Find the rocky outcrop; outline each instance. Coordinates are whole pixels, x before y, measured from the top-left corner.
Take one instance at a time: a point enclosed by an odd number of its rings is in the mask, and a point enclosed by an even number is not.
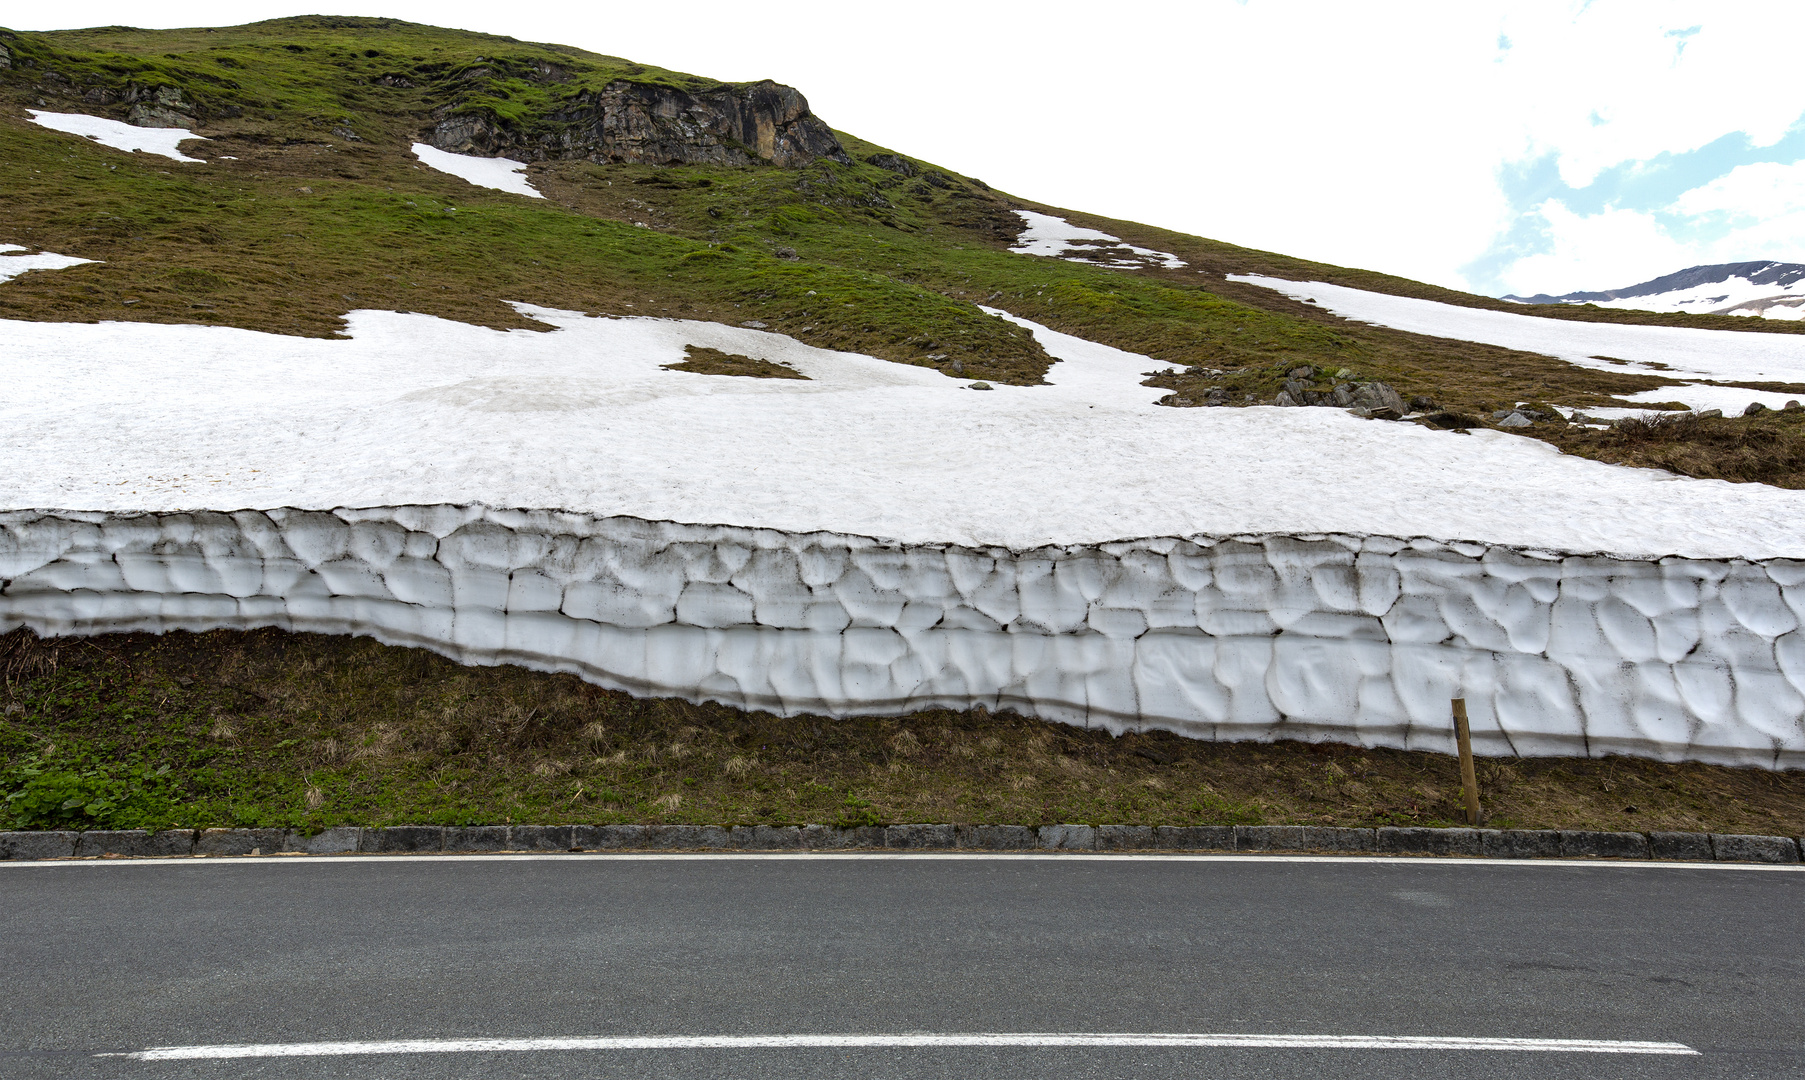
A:
[[[806,99],[796,89],[769,81],[692,93],[668,87],[617,80],[597,90],[585,90],[527,132],[478,111],[448,116],[431,131],[431,144],[449,152],[511,157],[522,160],[585,159],[601,163],[746,165],[763,162],[784,166],[804,166],[822,158],[851,163],[829,127],[810,112]]]

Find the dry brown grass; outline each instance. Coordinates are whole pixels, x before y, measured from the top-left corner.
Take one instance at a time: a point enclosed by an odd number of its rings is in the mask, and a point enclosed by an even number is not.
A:
[[[1602,431],[1580,427],[1550,427],[1538,434],[1565,452],[1617,464],[1660,469],[1695,478],[1762,483],[1785,488],[1805,488],[1805,410],[1771,411],[1752,417],[1701,418],[1690,412],[1628,421]]]
[[[685,347],[688,359],[679,363],[664,365],[664,369],[712,375],[762,378],[807,380],[808,376],[787,365],[699,346],[690,345]]]
[[[1005,713],[935,710],[884,718],[778,717],[713,705],[635,698],[563,677],[509,667],[467,668],[428,653],[359,639],[256,631],[53,640],[29,645],[56,665],[11,686],[1,706],[9,755],[57,748],[172,764],[186,786],[180,823],[204,825],[442,822],[972,822],[1038,824],[1070,821],[1163,824],[1453,824],[1460,819],[1458,768],[1448,756],[1325,744],[1213,744],[1155,732],[1120,737]],[[1796,835],[1805,830],[1805,773],[1610,759],[1482,759],[1479,772],[1492,824],[1511,827],[1702,830]],[[0,638],[13,651],[30,634]]]

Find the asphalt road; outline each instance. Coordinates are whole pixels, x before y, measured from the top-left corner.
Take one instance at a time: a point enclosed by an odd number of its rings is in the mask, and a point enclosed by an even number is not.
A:
[[[1375,862],[949,857],[759,859],[742,857],[682,860],[226,860],[0,867],[0,1077],[1210,1077],[1805,1077],[1805,873],[1610,865],[1575,867],[1398,860]],[[1702,1052],[1693,1056],[1478,1050],[1249,1047],[760,1047],[491,1051],[163,1061],[93,1055],[148,1047],[355,1040],[911,1032],[1133,1032],[1484,1037],[1682,1042]]]

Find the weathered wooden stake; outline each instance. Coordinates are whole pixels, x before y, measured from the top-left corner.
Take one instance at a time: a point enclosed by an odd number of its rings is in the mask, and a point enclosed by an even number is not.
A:
[[[1475,768],[1471,748],[1470,732],[1465,700],[1461,698],[1452,699],[1452,710],[1457,743],[1468,824],[1477,828],[1481,823],[1482,819]]]

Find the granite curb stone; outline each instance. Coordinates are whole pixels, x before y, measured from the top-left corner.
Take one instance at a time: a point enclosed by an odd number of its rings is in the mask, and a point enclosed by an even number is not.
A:
[[[887,826],[884,830],[883,846],[887,848],[920,850],[952,848],[956,846],[956,828],[952,825],[920,824]]]
[[[528,826],[509,826],[508,848],[517,851],[570,851],[573,847],[573,826],[561,826],[526,825]]]
[[[1234,851],[1310,851],[1369,852],[1375,850],[1376,840],[1375,830],[1369,829],[1304,826],[1237,826],[1234,830]]]
[[[1710,834],[1666,831],[1649,832],[1652,858],[1657,860],[1676,861],[1712,861],[1714,857]]]
[[[33,860],[73,857],[80,834],[74,831],[18,831],[14,832],[0,832],[0,860]]]
[[[1095,850],[1097,846],[1097,830],[1094,826],[1070,824],[1040,826],[1038,833],[1041,848],[1045,850]]]
[[[287,836],[287,830],[276,828],[209,828],[200,831],[193,848],[193,854],[209,856],[239,856],[275,853],[283,850]]]
[[[1714,855],[1716,861],[1730,861],[1778,864],[1800,863],[1799,844],[1791,838],[1776,836],[1710,834]]]
[[[803,846],[800,826],[775,826],[755,825],[751,826],[733,826],[730,832],[731,846],[737,849],[754,850],[800,850]]]
[[[1560,832],[1555,830],[1481,830],[1481,855],[1494,858],[1535,858],[1559,857],[1562,853]]]
[[[956,827],[958,846],[967,849],[1001,851],[1020,851],[1033,850],[1039,847],[1038,830],[1029,827],[1009,825],[967,825]]]
[[[881,848],[884,844],[885,827],[879,826],[861,826],[843,827],[815,824],[801,826],[801,841],[804,848],[810,850],[839,850],[869,848]]]
[[[445,850],[445,829],[441,826],[412,826],[405,825],[368,829],[364,830],[358,851],[372,853],[400,853],[433,852]]]
[[[127,830],[89,830],[81,834],[74,853],[77,857],[90,856],[156,857],[188,856],[194,852],[195,830],[167,830],[155,832],[139,829]]]
[[[1235,851],[1236,828],[1232,826],[1162,826],[1154,828],[1156,847],[1163,850]]]
[[[510,850],[510,830],[508,826],[451,826],[443,829],[443,850],[449,852],[486,852]]]
[[[1649,839],[1641,833],[1628,832],[1576,831],[1560,831],[1561,855],[1566,858],[1596,857],[1626,859],[1649,859],[1651,848]]]
[[[310,836],[294,830],[287,831],[282,849],[286,852],[325,855],[331,855],[355,853],[361,849],[365,830],[360,827],[333,827]]]

